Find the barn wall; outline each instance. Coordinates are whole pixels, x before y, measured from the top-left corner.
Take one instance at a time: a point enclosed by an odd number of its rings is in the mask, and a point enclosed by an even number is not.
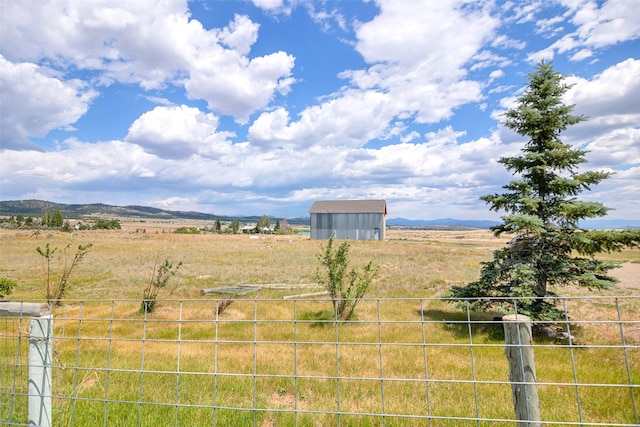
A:
[[[385,236],[385,219],[383,214],[375,213],[311,213],[311,239],[318,240],[329,239],[333,234],[335,239],[368,240],[384,240]]]

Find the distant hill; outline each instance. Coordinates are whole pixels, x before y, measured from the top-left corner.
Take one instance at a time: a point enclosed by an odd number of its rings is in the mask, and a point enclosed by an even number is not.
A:
[[[12,201],[0,201],[0,215],[5,216],[19,215],[38,217],[42,216],[46,210],[52,211],[59,210],[66,219],[78,219],[89,216],[97,217],[102,216],[115,216],[125,218],[169,219],[214,220],[229,221],[238,220],[243,223],[252,222],[257,222],[260,216],[229,216],[210,214],[192,211],[175,211],[143,206],[132,205],[126,206],[116,206],[99,203],[91,204],[65,204],[39,200],[16,200]],[[286,218],[288,224],[309,224],[309,218]],[[272,218],[275,220],[280,218]]]

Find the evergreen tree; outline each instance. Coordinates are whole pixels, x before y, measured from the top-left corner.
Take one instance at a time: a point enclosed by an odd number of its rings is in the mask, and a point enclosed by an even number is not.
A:
[[[542,61],[530,76],[527,90],[518,100],[516,107],[506,113],[505,126],[528,139],[520,155],[498,160],[517,177],[504,187],[506,193],[486,195],[481,198],[495,211],[507,211],[502,223],[492,228],[494,235],[511,234],[517,235],[507,247],[494,251],[492,261],[483,263],[479,279],[463,287],[453,286],[450,292],[453,301],[464,304],[469,303],[473,310],[485,310],[496,308],[506,311],[515,310],[539,320],[550,320],[562,317],[562,312],[555,307],[553,287],[575,285],[597,290],[610,288],[617,281],[607,273],[615,264],[594,258],[597,253],[615,251],[640,245],[640,230],[605,231],[580,229],[580,220],[605,216],[609,209],[599,202],[579,201],[576,196],[610,176],[609,172],[593,171],[578,173],[577,166],[586,162],[584,150],[576,149],[560,140],[560,134],[570,126],[585,120],[584,116],[572,115],[574,106],[562,103],[562,95],[571,87],[563,82],[564,76],[553,69],[552,64]],[[514,300],[496,300],[487,297],[510,297]]]
[[[56,209],[50,218],[50,222],[48,225],[51,227],[62,227],[64,222],[64,219],[62,214],[60,210]]]

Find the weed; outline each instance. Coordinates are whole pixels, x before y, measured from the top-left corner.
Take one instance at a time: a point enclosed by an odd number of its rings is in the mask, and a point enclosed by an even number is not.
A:
[[[158,261],[159,257],[157,257],[154,266],[152,276],[148,284],[143,291],[143,298],[140,309],[140,313],[152,313],[156,307],[158,297],[162,290],[166,289],[170,278],[174,276],[182,264],[180,261],[175,267],[173,262],[165,259],[164,263],[158,266]],[[168,290],[167,294],[170,295],[177,289],[177,285]]]
[[[63,263],[60,275],[55,283],[52,283],[52,268],[51,264],[58,247],[51,249],[50,244],[47,243],[44,250],[38,246],[36,249],[37,253],[45,259],[45,296],[48,303],[52,303],[57,306],[61,305],[61,302],[65,295],[69,282],[69,278],[73,270],[82,260],[92,246],[92,244],[83,245],[79,245],[77,250],[70,265],[67,265],[67,249],[71,246],[68,244],[63,250]]]

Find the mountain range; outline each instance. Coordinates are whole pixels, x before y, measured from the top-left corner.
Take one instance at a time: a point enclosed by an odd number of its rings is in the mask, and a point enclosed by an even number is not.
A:
[[[229,221],[237,220],[244,223],[256,222],[261,216],[231,216],[219,215],[190,211],[176,211],[136,205],[118,206],[99,203],[87,204],[67,204],[38,200],[14,200],[10,201],[0,201],[0,216],[13,216],[18,215],[38,217],[42,216],[46,210],[52,211],[59,210],[65,218],[74,219],[89,216],[97,217],[106,215],[121,217],[159,219],[168,219],[214,220]],[[466,220],[447,218],[428,220],[414,220],[402,218],[388,218],[386,222],[388,226],[420,228],[466,228],[487,229],[500,223],[499,221],[485,220]],[[612,219],[595,219],[585,221],[581,225],[586,228],[597,229],[603,229],[640,228],[640,220]],[[309,225],[309,217],[286,218],[288,224]]]

